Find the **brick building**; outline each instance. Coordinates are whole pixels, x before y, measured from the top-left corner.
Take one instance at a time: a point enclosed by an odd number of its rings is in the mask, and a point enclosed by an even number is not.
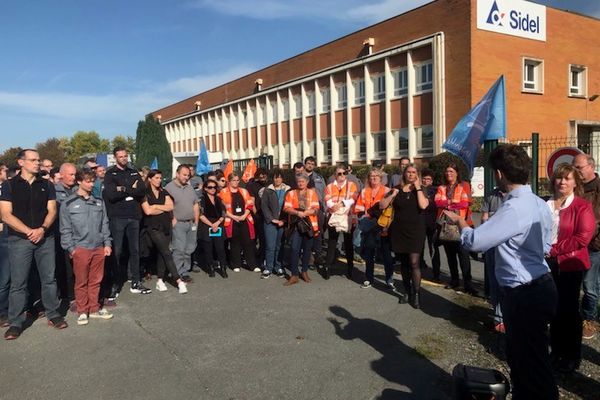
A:
[[[594,18],[519,0],[437,0],[212,89],[153,112],[165,127],[175,162],[194,162],[198,154],[199,138],[203,137],[210,151],[222,153],[223,158],[240,159],[268,154],[273,156],[275,165],[288,166],[308,155],[315,155],[320,164],[334,164],[339,162],[368,163],[378,159],[392,164],[405,154],[412,159],[427,158],[440,152],[442,144],[460,118],[478,101],[502,73],[506,78],[507,128],[509,139],[527,137],[533,132],[539,132],[541,137],[562,136],[584,143],[600,133],[600,75],[600,21]]]

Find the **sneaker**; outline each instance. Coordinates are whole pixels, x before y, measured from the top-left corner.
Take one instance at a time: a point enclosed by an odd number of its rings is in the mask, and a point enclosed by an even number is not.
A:
[[[360,287],[364,289],[371,288],[371,286],[372,286],[370,281],[364,281],[362,285]]]
[[[136,282],[132,283],[130,288],[130,292],[134,294],[147,294],[151,293],[151,290],[143,285],[141,282]]]
[[[584,320],[583,323],[583,327],[582,338],[585,339],[592,339],[595,337],[596,333],[596,328],[594,325],[593,321],[588,320]]]
[[[261,275],[261,279],[267,279],[271,276],[271,272],[267,270],[263,271]]]
[[[110,299],[108,298],[103,302],[103,306],[106,307],[111,307],[113,308],[117,306],[116,301],[114,299]]]
[[[276,273],[278,277],[285,277],[285,275],[284,270],[280,268],[280,269],[277,270]]]
[[[89,314],[89,318],[98,319],[109,319],[113,318],[113,314],[112,314],[107,310],[103,308],[101,310],[100,308],[97,312],[91,313]]]
[[[178,284],[178,290],[179,294],[184,294],[188,293],[187,286],[185,282],[181,281]]]
[[[48,320],[48,325],[57,329],[61,330],[67,328],[68,326],[67,322],[65,321],[63,317],[59,316]]]
[[[89,321],[86,313],[81,313],[83,314],[80,314],[77,320],[77,325],[87,325]]]
[[[181,277],[181,280],[186,283],[192,283],[193,281],[193,280],[190,276],[186,275],[185,275]]]
[[[190,270],[190,271],[194,273],[198,273],[202,272],[202,270],[198,264],[198,263],[195,262]]]
[[[394,281],[395,280],[391,279],[386,282],[386,286],[393,291],[396,291],[396,287],[395,286]]]
[[[158,279],[156,284],[156,288],[159,292],[163,292],[168,290],[168,289],[166,285],[162,279]]]
[[[22,328],[14,326],[12,326],[5,332],[4,336],[5,340],[12,340],[16,339],[20,336],[22,332]]]
[[[262,272],[261,268],[257,267],[256,266],[253,270],[253,272]]]
[[[232,269],[234,270],[232,271],[236,272],[240,272],[240,268],[238,267]]]

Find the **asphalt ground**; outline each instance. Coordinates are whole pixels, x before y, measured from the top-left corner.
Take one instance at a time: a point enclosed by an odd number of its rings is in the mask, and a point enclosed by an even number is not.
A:
[[[451,370],[456,363],[498,368],[507,374],[506,365],[502,358],[502,337],[489,331],[490,311],[484,301],[425,281],[422,292],[422,310],[416,310],[406,304],[399,304],[397,295],[385,287],[381,270],[375,271],[379,281],[371,289],[360,289],[365,266],[359,265],[352,282],[343,275],[345,267],[340,266],[328,282],[311,270],[312,282],[283,287],[283,279],[275,277],[263,280],[254,271],[229,272],[230,279],[210,278],[205,273],[193,274],[194,283],[188,285],[189,293],[181,296],[173,286],[161,294],[154,289],[155,279],[146,283],[154,292],[148,295],[135,295],[123,290],[112,320],[91,320],[88,326],[76,326],[76,314],[68,313],[69,328],[61,331],[48,327],[45,319],[36,320],[17,341],[0,341],[0,399],[298,399],[451,399]],[[598,359],[586,357],[582,369],[592,371],[582,378],[583,386],[565,383],[567,398],[589,398],[588,393],[599,393]],[[483,263],[472,261],[475,284],[481,290]],[[447,273],[445,257],[442,253],[442,271]],[[599,347],[597,338],[592,345],[597,356]]]

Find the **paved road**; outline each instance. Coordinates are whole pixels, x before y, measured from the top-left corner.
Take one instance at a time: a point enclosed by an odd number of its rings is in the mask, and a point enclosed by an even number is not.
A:
[[[412,349],[420,337],[439,328],[445,319],[399,304],[396,297],[381,284],[371,289],[361,289],[357,282],[363,279],[360,272],[353,282],[338,274],[326,282],[313,272],[313,284],[301,283],[293,287],[283,287],[281,278],[259,279],[257,272],[230,273],[230,279],[209,278],[203,273],[196,275],[187,295],[179,295],[174,287],[163,293],[154,292],[146,296],[123,293],[114,311],[115,319],[108,321],[92,321],[85,327],[77,327],[74,314],[68,315],[69,329],[56,331],[46,326],[45,320],[36,321],[17,341],[0,342],[0,399],[167,399],[366,399],[449,399],[450,373]],[[425,286],[424,308],[442,312],[449,302],[435,301],[451,292],[441,288]],[[481,263],[474,263],[475,276],[481,276]]]

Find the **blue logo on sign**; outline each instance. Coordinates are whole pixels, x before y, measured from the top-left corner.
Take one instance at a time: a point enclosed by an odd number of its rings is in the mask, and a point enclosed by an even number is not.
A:
[[[496,1],[494,1],[486,22],[489,24],[500,26],[503,26],[502,21],[503,18],[505,14],[500,12],[498,7]]]

